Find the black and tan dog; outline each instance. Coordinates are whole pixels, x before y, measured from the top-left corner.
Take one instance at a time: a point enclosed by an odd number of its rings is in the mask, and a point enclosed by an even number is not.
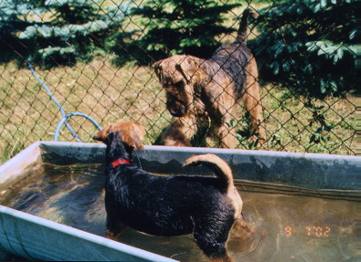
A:
[[[230,231],[233,225],[237,226],[246,227],[241,214],[243,203],[233,183],[233,178],[231,170],[227,163],[215,155],[210,154],[192,156],[185,161],[185,166],[189,166],[201,164],[210,167],[217,177],[187,176],[158,176],[150,174],[132,163],[133,150],[143,148],[142,139],[144,132],[141,127],[131,122],[120,122],[99,132],[94,138],[106,144],[106,188],[105,204],[107,215],[107,228],[109,237],[113,237],[120,233],[124,226],[129,226],[137,230],[153,235],[172,236],[193,233],[196,242],[206,255],[215,259],[227,260],[226,243]]]
[[[166,103],[168,111],[175,117],[172,124],[161,135],[161,144],[173,146],[191,146],[191,140],[204,125],[211,124],[210,135],[216,138],[219,147],[233,148],[238,145],[235,134],[235,130],[228,125],[232,119],[237,119],[236,109],[239,99],[243,99],[246,110],[250,113],[252,129],[254,134],[253,140],[257,139],[261,144],[265,142],[266,134],[262,125],[263,117],[258,79],[258,71],[256,61],[251,51],[246,45],[246,41],[248,33],[248,20],[250,16],[256,17],[256,13],[247,8],[243,14],[237,38],[233,43],[223,45],[217,49],[211,58],[207,60],[188,55],[177,55],[158,61],[153,65],[156,74],[166,92]]]

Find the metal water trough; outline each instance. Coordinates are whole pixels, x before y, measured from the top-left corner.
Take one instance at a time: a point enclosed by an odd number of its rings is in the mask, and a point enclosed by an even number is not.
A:
[[[326,192],[336,192],[342,190],[343,194],[361,196],[361,157],[317,154],[308,154],[262,151],[254,151],[204,148],[183,148],[159,146],[146,146],[144,151],[139,152],[140,160],[144,169],[152,172],[177,174],[184,172],[182,165],[183,160],[193,154],[214,153],[226,160],[232,168],[236,179],[248,180],[252,182],[262,182],[271,185],[279,185],[302,188],[309,191]],[[171,259],[150,252],[123,244],[67,226],[63,225],[0,205],[0,260],[4,260],[9,253],[30,259],[51,260],[134,261],[175,261]],[[15,183],[28,174],[29,168],[35,164],[49,163],[60,164],[93,163],[101,163],[104,158],[105,147],[101,144],[72,143],[58,142],[36,142],[5,163],[0,168],[0,186],[3,187]],[[200,169],[195,168],[187,171],[189,173],[203,173]]]

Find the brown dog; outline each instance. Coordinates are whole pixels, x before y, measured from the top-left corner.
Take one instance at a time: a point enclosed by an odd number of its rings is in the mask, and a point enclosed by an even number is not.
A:
[[[190,146],[192,137],[204,126],[208,127],[209,122],[212,134],[218,141],[218,146],[230,148],[236,147],[238,143],[235,136],[235,129],[229,126],[230,121],[236,118],[234,111],[239,100],[243,99],[246,109],[250,114],[253,133],[258,136],[259,143],[264,143],[266,137],[264,129],[261,125],[263,121],[257,65],[253,55],[246,45],[247,29],[247,22],[249,15],[256,16],[247,8],[243,14],[236,41],[229,45],[225,45],[218,48],[210,59],[206,60],[187,55],[177,55],[158,61],[153,65],[156,74],[166,92],[167,108],[172,116],[176,117],[162,135],[161,139],[163,144],[174,146]]]
[[[97,134],[92,138],[95,140],[104,142],[109,134],[109,133],[113,132],[117,132],[121,134],[122,134],[122,141],[133,149],[143,149],[143,140],[145,135],[145,131],[144,127],[134,122],[130,121],[120,121],[109,125],[103,129],[97,132]]]

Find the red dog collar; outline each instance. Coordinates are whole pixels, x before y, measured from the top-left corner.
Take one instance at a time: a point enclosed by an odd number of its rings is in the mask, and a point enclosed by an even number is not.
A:
[[[126,164],[130,164],[130,161],[126,159],[125,159],[120,158],[112,162],[111,163],[112,167],[115,168],[121,165]]]

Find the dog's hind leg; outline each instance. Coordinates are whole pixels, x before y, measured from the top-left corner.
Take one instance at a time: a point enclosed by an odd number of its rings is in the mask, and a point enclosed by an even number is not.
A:
[[[227,214],[223,214],[221,219],[217,213],[213,216],[209,214],[206,216],[195,219],[194,224],[194,237],[198,245],[206,255],[214,261],[231,261],[226,249],[226,241],[227,243],[229,233],[233,223],[233,214],[231,212]]]
[[[241,217],[236,219],[233,225],[232,231],[236,231],[234,233],[237,235],[242,235],[242,237],[248,236],[252,234],[254,234],[254,229],[245,221],[243,217]]]

